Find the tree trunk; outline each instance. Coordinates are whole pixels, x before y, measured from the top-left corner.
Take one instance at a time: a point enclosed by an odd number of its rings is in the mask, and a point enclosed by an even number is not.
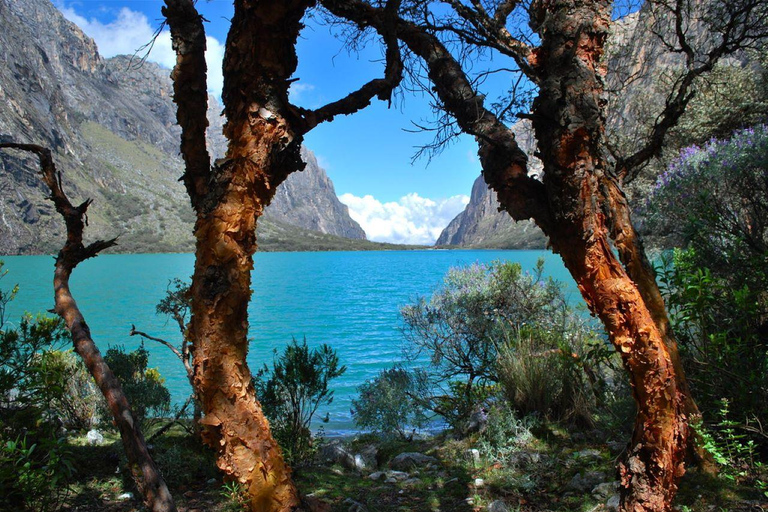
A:
[[[628,457],[621,465],[621,510],[670,512],[678,481],[683,472],[683,456],[687,435],[684,388],[677,384],[682,375],[678,373],[662,332],[650,308],[664,303],[647,304],[639,288],[650,294],[649,282],[637,284],[627,273],[614,253],[609,239],[611,215],[609,191],[604,182],[609,172],[605,158],[603,85],[600,61],[610,21],[611,3],[606,1],[551,0],[538,2],[533,8],[534,26],[542,37],[542,45],[531,58],[534,68],[541,77],[540,90],[533,107],[533,122],[544,167],[544,180],[552,218],[549,234],[553,249],[561,255],[592,312],[601,319],[629,374],[638,411]]]
[[[267,2],[236,1],[224,62],[225,80],[223,97],[227,119],[225,130],[229,143],[226,159],[214,167],[209,180],[195,180],[195,167],[188,164],[187,187],[197,212],[196,235],[196,260],[191,289],[191,316],[189,335],[194,344],[194,384],[204,415],[201,420],[203,440],[218,451],[217,464],[224,472],[247,488],[251,510],[261,512],[294,510],[299,504],[299,497],[286,464],[255,394],[246,360],[249,342],[247,309],[251,295],[252,256],[256,249],[256,221],[273,197],[277,187],[290,173],[304,167],[298,155],[302,137],[292,130],[287,100],[288,80],[297,66],[294,46],[301,26],[300,19],[312,1]],[[181,89],[189,83],[181,56],[174,75],[178,95],[187,93]],[[190,150],[190,160],[199,163],[200,156]],[[182,124],[183,102],[179,102],[179,117]],[[198,129],[204,118],[197,114]],[[186,69],[196,74],[195,64]],[[176,14],[168,9],[165,16]]]

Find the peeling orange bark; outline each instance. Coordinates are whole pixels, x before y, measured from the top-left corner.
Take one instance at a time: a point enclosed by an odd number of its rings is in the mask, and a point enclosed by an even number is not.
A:
[[[544,181],[551,211],[550,240],[553,249],[561,255],[592,312],[601,319],[629,374],[638,411],[627,459],[620,464],[621,484],[621,510],[629,512],[671,512],[678,479],[684,472],[684,451],[688,435],[685,387],[678,384],[685,376],[675,366],[679,361],[674,344],[668,346],[664,330],[663,301],[645,301],[654,297],[655,283],[633,279],[613,252],[610,240],[613,219],[611,188],[606,186],[610,174],[604,147],[604,109],[602,71],[599,64],[610,20],[610,1],[548,0],[535,3],[536,29],[543,38],[535,69],[542,78],[540,94],[534,102],[534,125],[545,172]],[[637,279],[648,279],[646,275],[629,266]]]

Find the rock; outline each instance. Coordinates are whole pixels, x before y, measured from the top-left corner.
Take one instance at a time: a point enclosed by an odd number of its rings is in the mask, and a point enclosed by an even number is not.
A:
[[[387,479],[393,479],[396,481],[403,481],[408,479],[410,475],[408,473],[400,471],[387,471],[386,474]]]
[[[487,510],[489,512],[508,512],[509,510],[505,503],[500,500],[495,500],[488,505]]]
[[[596,449],[587,449],[574,453],[574,457],[580,459],[593,459],[598,460],[602,458],[602,455],[600,451]]]
[[[413,477],[408,479],[403,482],[404,485],[409,486],[414,486],[421,483],[422,481],[421,479]]]
[[[485,430],[488,421],[488,417],[487,412],[485,408],[481,408],[472,413],[467,423],[466,433],[470,433],[481,432]]]
[[[607,507],[608,512],[618,512],[619,510],[620,499],[618,494],[616,494],[609,499],[606,504],[606,509]]]
[[[368,509],[361,503],[354,500],[350,498],[346,498],[343,503],[349,507],[348,510],[350,512],[368,512]]]
[[[474,464],[472,465],[477,465],[480,461],[480,454],[479,450],[475,449],[471,449],[467,450],[468,459]]]
[[[127,492],[122,494],[117,497],[117,500],[122,501],[134,500],[134,496],[132,492]]]
[[[365,446],[360,450],[358,454],[361,458],[365,469],[376,469],[378,465],[379,448],[375,444],[370,444]]]
[[[605,482],[595,486],[592,490],[592,494],[596,499],[600,500],[604,500],[613,494],[617,492],[619,486],[618,482]]]
[[[396,470],[405,471],[426,466],[431,463],[435,463],[438,461],[433,457],[416,452],[406,452],[398,455],[390,462],[390,467]]]
[[[597,471],[589,471],[583,474],[577,474],[571,479],[567,485],[567,488],[582,493],[587,492],[606,479],[605,473]]]
[[[398,481],[394,478],[390,477],[385,480],[385,483],[390,484],[398,483],[396,482]]]
[[[367,477],[370,479],[375,481],[380,479],[385,476],[385,473],[381,471],[377,471],[377,472],[372,473]]]
[[[93,429],[87,432],[86,439],[89,445],[99,446],[103,445],[105,441],[103,436],[97,429]]]
[[[484,487],[485,484],[484,479],[480,478],[475,478],[474,482],[474,486],[477,488],[481,488]]]
[[[334,440],[322,446],[318,453],[318,458],[321,463],[326,464],[338,464],[346,469],[355,470],[363,469],[358,464],[362,465],[362,458],[358,458],[348,450],[346,446],[339,440]]]

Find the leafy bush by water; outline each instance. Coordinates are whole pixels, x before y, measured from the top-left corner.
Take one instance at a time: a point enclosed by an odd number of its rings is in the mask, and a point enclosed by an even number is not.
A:
[[[313,437],[310,428],[313,417],[321,406],[330,404],[333,399],[333,392],[329,385],[332,380],[342,375],[346,370],[346,366],[340,366],[337,354],[330,346],[324,344],[317,348],[309,349],[305,338],[300,345],[294,338],[280,356],[275,353],[271,371],[266,365],[253,376],[253,383],[256,393],[270,422],[273,432],[290,464],[295,465],[310,461],[314,454]]]

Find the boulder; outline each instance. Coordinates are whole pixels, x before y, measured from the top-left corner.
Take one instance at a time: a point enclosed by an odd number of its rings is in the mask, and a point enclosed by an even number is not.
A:
[[[604,482],[594,487],[591,492],[593,496],[597,499],[602,501],[607,499],[618,491],[619,483],[617,482]]]
[[[433,457],[416,452],[406,452],[398,455],[390,462],[390,467],[395,470],[406,471],[424,467],[430,464],[437,463],[437,459]]]
[[[499,500],[495,500],[488,505],[487,510],[489,512],[508,512],[509,510],[507,506],[503,501]]]
[[[98,446],[103,445],[105,441],[103,436],[97,429],[93,429],[87,432],[86,439],[88,444],[91,445]]]
[[[606,509],[607,507],[608,512],[619,512],[620,498],[618,494],[616,494],[609,499],[606,504]]]

